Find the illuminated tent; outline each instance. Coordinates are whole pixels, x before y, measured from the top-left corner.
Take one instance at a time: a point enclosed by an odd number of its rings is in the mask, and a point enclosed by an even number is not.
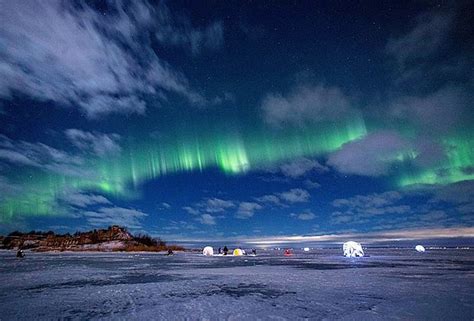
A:
[[[364,256],[364,252],[362,248],[361,244],[353,241],[349,241],[343,244],[343,250],[344,256],[349,257],[362,257]]]
[[[307,247],[306,246],[303,250],[306,252],[309,252],[311,250]]]
[[[233,254],[235,256],[242,256],[244,253],[241,249],[237,248],[238,249],[234,249]]]
[[[425,252],[425,248],[421,245],[416,245],[415,250],[418,252]]]
[[[213,256],[214,252],[213,253],[213,248],[210,246],[206,246],[203,250],[203,255],[208,256]]]

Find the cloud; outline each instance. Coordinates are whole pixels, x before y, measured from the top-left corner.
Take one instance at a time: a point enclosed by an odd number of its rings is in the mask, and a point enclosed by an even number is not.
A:
[[[257,197],[256,196],[255,200],[262,203],[266,203],[276,205],[281,205],[281,203],[280,198],[275,195],[263,195],[265,196]]]
[[[90,117],[96,117],[110,113],[144,113],[146,105],[144,96],[162,97],[165,92],[181,95],[194,104],[202,104],[206,99],[191,88],[186,77],[158,56],[151,46],[150,34],[168,27],[171,35],[174,26],[160,25],[166,21],[159,18],[164,6],[156,8],[145,1],[136,1],[129,3],[119,1],[108,4],[110,10],[105,15],[84,3],[80,5],[56,0],[50,1],[3,1],[0,16],[2,23],[0,30],[0,70],[0,96],[8,98],[16,91],[42,101],[51,101],[71,107],[78,106]],[[196,43],[204,42],[210,45],[218,45],[219,29],[217,24],[205,32],[207,36]],[[194,32],[190,26],[189,31]]]
[[[313,189],[321,187],[321,186],[322,185],[317,182],[315,182],[309,179],[307,179],[302,183],[304,184],[306,188],[311,189]]]
[[[267,95],[263,100],[261,106],[265,122],[274,126],[281,126],[286,124],[295,125],[300,125],[306,123],[311,123],[344,119],[353,113],[349,99],[338,87],[328,87],[321,85],[312,86],[310,85],[304,85],[296,87],[285,96],[278,93],[272,93]]]
[[[163,202],[162,201],[161,206],[166,209],[170,209],[172,207],[169,203]]]
[[[417,17],[415,26],[407,33],[397,38],[391,38],[386,45],[386,52],[395,58],[399,66],[402,70],[407,68],[407,64],[412,64],[420,61],[420,59],[425,59],[436,53],[446,40],[450,30],[452,22],[452,15],[444,13],[438,13],[433,12],[423,14]]]
[[[397,229],[380,232],[348,233],[313,235],[282,236],[255,238],[249,238],[245,239],[245,244],[266,245],[289,244],[307,242],[330,242],[341,243],[351,239],[355,239],[359,240],[364,244],[368,244],[380,242],[411,240],[425,240],[474,237],[474,228],[470,227],[452,227],[448,228],[433,228],[411,229]]]
[[[453,128],[461,122],[465,121],[473,118],[470,114],[470,103],[473,97],[464,88],[448,86],[428,94],[416,96],[404,96],[397,99],[389,105],[389,114],[394,119],[407,121],[413,123],[419,127],[425,132],[434,133],[439,133],[439,131],[446,131]]]
[[[198,210],[194,208],[189,206],[186,206],[181,208],[190,214],[193,215],[198,215],[200,213],[199,210]]]
[[[131,229],[139,229],[143,227],[141,221],[149,215],[138,210],[119,207],[103,207],[95,211],[84,211],[82,214],[86,219],[89,225],[96,227],[106,227],[112,225],[117,225],[124,226]]]
[[[279,193],[278,196],[279,196],[281,200],[286,201],[290,203],[295,203],[308,202],[310,198],[310,194],[305,190],[300,188],[295,188],[285,192]]]
[[[207,198],[190,206],[181,207],[182,209],[192,215],[201,215],[200,219],[202,219],[202,214],[206,214],[225,213],[230,209],[236,207],[236,205],[234,201],[220,199],[218,198]]]
[[[329,168],[325,166],[320,164],[318,161],[306,158],[300,158],[288,163],[281,165],[280,168],[283,174],[288,177],[294,178],[298,178],[303,176],[312,171],[321,172],[325,172],[329,170]]]
[[[391,214],[397,214],[399,215],[412,213],[412,209],[409,205],[397,203],[403,199],[403,195],[396,191],[389,191],[382,193],[377,193],[366,195],[359,195],[345,199],[337,199],[332,202],[332,206],[339,209],[331,214],[331,222],[334,224],[357,223],[362,224],[369,218]]]
[[[46,171],[69,176],[90,176],[91,172],[88,170],[83,168],[84,160],[80,157],[57,149],[42,143],[33,143],[22,141],[15,141],[3,135],[0,135],[0,161],[4,161],[11,164],[19,166],[31,166]]]
[[[202,214],[198,219],[198,220],[201,224],[208,225],[216,225],[216,223],[215,219],[212,215],[208,214]]]
[[[236,215],[237,218],[244,219],[252,217],[255,213],[256,210],[259,210],[263,208],[260,204],[253,202],[241,202],[239,205]]]
[[[118,142],[120,140],[120,136],[117,134],[103,134],[94,132],[94,133],[84,131],[76,129],[69,129],[65,131],[66,135],[71,142],[78,148],[83,151],[90,152],[95,154],[100,157],[116,154],[120,152],[121,148]]]
[[[202,208],[205,211],[211,213],[216,213],[225,212],[227,209],[235,207],[235,205],[233,201],[218,199],[220,198],[210,198],[198,204],[198,207]]]
[[[72,206],[84,208],[93,205],[97,205],[112,204],[109,200],[103,196],[100,195],[88,194],[77,192],[68,193],[61,197],[61,200]]]
[[[224,42],[224,27],[222,21],[216,21],[201,29],[192,27],[188,19],[181,17],[181,19],[175,19],[169,10],[165,5],[161,4],[160,7],[161,8],[159,18],[160,16],[162,27],[157,30],[155,34],[157,40],[166,45],[171,46],[178,46],[190,49],[193,55],[198,55],[203,49],[212,50],[220,49]]]
[[[312,220],[316,218],[316,215],[312,212],[308,210],[306,211],[298,214],[294,213],[293,213],[289,216],[295,217],[300,220],[306,221],[308,220]]]
[[[381,132],[376,132],[368,135],[363,138],[345,144],[338,150],[329,155],[327,164],[342,173],[349,174],[353,174],[367,176],[374,176],[387,175],[395,162],[400,161],[400,157],[410,151],[411,147],[409,143],[397,133],[386,131]]]

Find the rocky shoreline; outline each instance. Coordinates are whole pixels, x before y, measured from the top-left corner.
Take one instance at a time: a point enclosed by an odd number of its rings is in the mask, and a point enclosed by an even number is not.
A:
[[[0,235],[0,249],[15,250],[29,250],[37,252],[65,251],[82,252],[110,252],[117,251],[136,252],[140,251],[153,252],[167,251],[170,250],[175,251],[184,250],[182,247],[174,245],[168,245],[163,241],[159,239],[155,239],[147,235],[132,235],[126,228],[114,225],[106,229],[102,229],[85,232],[77,232],[73,234],[56,234],[52,231],[48,232],[42,232],[32,231],[28,233],[14,232],[4,237]]]

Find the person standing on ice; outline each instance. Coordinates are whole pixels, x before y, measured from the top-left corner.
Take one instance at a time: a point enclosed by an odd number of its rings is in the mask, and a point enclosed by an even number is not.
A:
[[[252,254],[254,255],[258,254],[256,252],[256,250],[254,247],[252,250]]]
[[[221,248],[219,246],[218,250],[218,254],[221,254],[222,252]]]
[[[227,255],[228,251],[228,250],[227,246],[224,246],[223,251],[224,255]]]

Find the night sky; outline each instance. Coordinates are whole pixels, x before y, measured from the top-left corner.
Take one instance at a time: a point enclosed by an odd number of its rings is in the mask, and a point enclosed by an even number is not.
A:
[[[251,1],[181,1],[159,2],[135,1],[27,1],[5,0],[0,1],[0,234],[18,230],[53,230],[61,233],[100,228],[115,224],[126,226],[134,233],[147,233],[172,241],[233,240],[313,239],[330,240],[338,235],[399,239],[474,236],[474,19],[472,2],[389,1]]]

